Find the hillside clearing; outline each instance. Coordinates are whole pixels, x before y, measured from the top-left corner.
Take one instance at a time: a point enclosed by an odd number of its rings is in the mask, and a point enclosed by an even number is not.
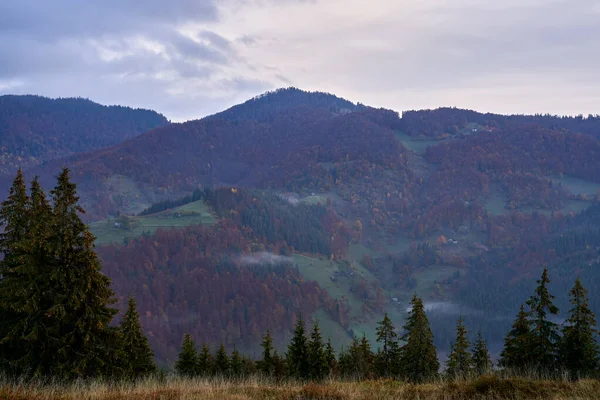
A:
[[[194,225],[208,225],[213,224],[216,220],[209,207],[201,200],[158,213],[145,216],[127,217],[132,228],[127,229],[116,219],[112,218],[90,224],[91,231],[96,237],[96,244],[101,245],[113,243],[122,243],[126,239],[132,239],[148,233],[152,234],[159,228],[181,228]]]

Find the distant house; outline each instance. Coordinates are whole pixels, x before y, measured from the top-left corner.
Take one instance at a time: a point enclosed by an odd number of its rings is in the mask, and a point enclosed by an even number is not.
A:
[[[119,228],[121,227],[121,223],[117,222],[115,222],[114,225],[115,228]]]

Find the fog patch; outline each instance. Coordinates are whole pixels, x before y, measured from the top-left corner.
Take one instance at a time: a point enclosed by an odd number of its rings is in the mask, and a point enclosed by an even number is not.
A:
[[[292,205],[296,206],[297,205],[300,203],[300,199],[299,198],[296,194],[292,193],[281,193],[283,194],[278,194],[279,198],[280,198],[285,201]]]
[[[236,261],[244,265],[272,265],[289,264],[293,263],[293,258],[274,254],[269,252],[260,252],[241,256]]]
[[[442,301],[436,301],[432,302],[424,302],[424,311],[431,313],[439,313],[449,315],[465,315],[482,314],[482,312],[465,306],[450,302]],[[406,308],[406,312],[410,312],[413,308],[410,306]]]

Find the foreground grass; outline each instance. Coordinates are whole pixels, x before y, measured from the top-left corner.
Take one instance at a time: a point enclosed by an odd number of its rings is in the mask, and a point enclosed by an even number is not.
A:
[[[575,382],[561,381],[537,381],[522,379],[500,379],[494,376],[485,376],[476,380],[464,382],[436,383],[418,385],[406,384],[394,381],[338,382],[329,382],[321,384],[275,384],[255,379],[237,382],[219,380],[179,379],[168,379],[162,382],[153,380],[143,381],[133,384],[122,384],[95,382],[80,382],[68,385],[27,383],[29,384],[4,383],[0,385],[0,399],[23,400],[66,400],[77,399],[88,400],[155,399],[168,400],[183,399],[264,400],[268,399],[281,400],[355,400],[411,399],[418,400],[489,399],[600,399],[600,380],[584,380]]]

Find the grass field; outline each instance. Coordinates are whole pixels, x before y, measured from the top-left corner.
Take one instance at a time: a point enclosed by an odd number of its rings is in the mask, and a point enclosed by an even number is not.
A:
[[[114,175],[109,177],[105,183],[106,188],[115,196],[121,197],[124,201],[122,202],[127,205],[122,208],[122,212],[126,214],[136,214],[140,212],[145,208],[151,205],[152,201],[145,196],[140,190],[135,182],[129,178],[122,175]]]
[[[108,219],[90,224],[90,228],[93,234],[97,237],[96,244],[99,245],[113,243],[122,243],[127,238],[132,239],[140,236],[147,232],[153,233],[159,228],[179,228],[193,225],[212,224],[215,222],[215,218],[206,204],[201,200],[158,213],[145,216],[129,217],[133,224],[132,229],[125,229],[122,227],[115,227],[115,219]]]
[[[419,155],[425,154],[427,147],[434,145],[439,144],[452,139],[426,139],[416,138],[400,132],[396,132],[396,138],[401,142],[403,146]]]
[[[13,384],[0,382],[0,400],[143,400],[147,399],[160,400],[202,400],[209,399],[232,400],[390,400],[458,400],[475,399],[484,400],[517,399],[529,400],[534,399],[554,400],[565,399],[600,399],[600,380],[560,381],[532,380],[519,378],[503,379],[490,375],[469,381],[441,382],[422,384],[407,384],[392,380],[354,382],[332,381],[319,384],[311,383],[277,383],[261,380],[257,378],[239,381],[167,378],[163,380],[149,380],[132,383],[78,382],[71,384]]]
[[[600,189],[600,184],[594,182],[573,177],[567,175],[560,177],[552,177],[552,181],[555,183],[559,183],[567,190],[572,193],[576,195],[584,194],[591,198],[597,194]]]

